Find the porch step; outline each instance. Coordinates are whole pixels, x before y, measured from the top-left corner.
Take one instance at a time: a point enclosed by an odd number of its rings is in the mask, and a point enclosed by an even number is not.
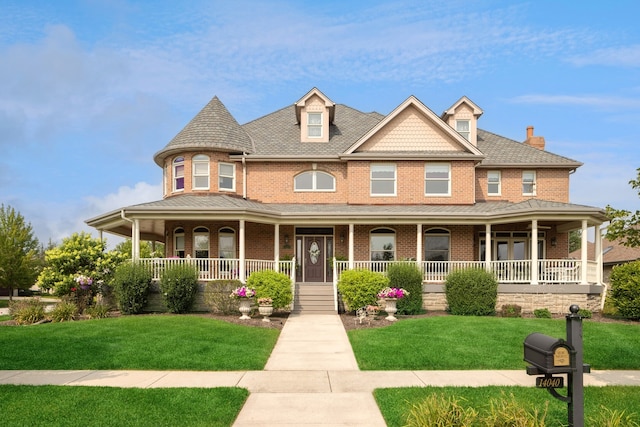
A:
[[[323,314],[336,314],[334,299],[333,288],[331,284],[316,284],[296,283],[293,313]]]

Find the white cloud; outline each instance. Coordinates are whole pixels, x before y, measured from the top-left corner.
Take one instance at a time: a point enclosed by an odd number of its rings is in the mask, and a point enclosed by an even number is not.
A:
[[[126,186],[121,186],[115,193],[111,193],[101,197],[97,196],[91,196],[84,198],[88,205],[87,210],[98,215],[120,208],[157,200],[162,197],[162,188],[161,184],[155,185],[144,182],[139,182],[132,187]]]
[[[520,104],[564,105],[593,107],[597,108],[608,109],[640,108],[640,99],[634,98],[627,98],[612,96],[582,95],[559,95],[537,94],[531,94],[514,97],[509,101]]]
[[[631,67],[633,68],[640,67],[640,45],[633,45],[629,46],[615,47],[601,49],[581,55],[577,55],[570,58],[569,62],[577,66],[598,65],[617,67]]]

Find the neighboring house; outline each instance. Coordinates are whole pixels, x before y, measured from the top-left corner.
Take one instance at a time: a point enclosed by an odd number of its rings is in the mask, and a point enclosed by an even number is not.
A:
[[[568,260],[568,232],[602,224],[606,219],[603,209],[569,203],[569,179],[581,162],[545,151],[545,140],[528,127],[524,144],[481,129],[476,126],[483,111],[465,96],[439,116],[412,95],[389,114],[367,113],[334,102],[315,87],[293,104],[240,126],[216,96],[153,158],[163,171],[163,200],[126,207],[86,221],[96,229],[133,239],[133,258],[139,258],[139,240],[165,242],[167,259],[146,260],[159,270],[174,262],[195,262],[200,268],[202,281],[233,277],[244,281],[251,272],[268,268],[290,273],[300,294],[312,283],[332,291],[342,270],[362,267],[383,272],[391,261],[414,260],[424,273],[424,306],[429,309],[445,309],[443,282],[450,270],[475,265],[495,272],[500,284],[498,305],[515,302],[528,311],[544,307],[565,313],[572,302],[587,308],[598,308],[601,289],[601,259],[587,260],[586,249],[577,260]],[[337,298],[330,291],[333,308],[338,308]]]
[[[607,284],[610,282],[610,278],[611,272],[614,266],[640,260],[640,247],[627,247],[621,244],[620,241],[610,241],[603,237],[602,242],[603,282]],[[592,242],[588,242],[587,249],[588,259],[595,259],[595,244]],[[580,249],[570,253],[570,257],[579,258],[581,253]]]

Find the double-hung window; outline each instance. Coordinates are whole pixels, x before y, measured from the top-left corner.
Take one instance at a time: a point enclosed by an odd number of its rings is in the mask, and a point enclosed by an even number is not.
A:
[[[173,160],[173,191],[184,191],[184,157],[178,157]]]
[[[470,140],[470,121],[468,120],[456,120],[456,131],[467,140]]]
[[[523,171],[522,176],[522,189],[523,195],[531,195],[536,196],[536,171]]]
[[[396,164],[383,163],[375,164],[376,163],[370,165],[370,194],[373,196],[396,196]]]
[[[209,188],[209,157],[205,155],[195,155],[192,160],[193,178],[193,189],[208,190]]]
[[[307,113],[307,130],[308,134],[307,134],[309,138],[322,138],[322,113]]]
[[[218,185],[220,190],[235,191],[235,167],[233,164],[225,163],[219,163],[218,169]]]
[[[501,195],[501,171],[487,171],[487,191],[488,195],[496,196]]]
[[[451,193],[451,168],[449,163],[427,163],[425,166],[425,196],[449,196]]]
[[[185,236],[183,228],[176,228],[174,231],[174,256],[181,258],[185,258]]]
[[[433,229],[425,232],[424,249],[424,257],[425,261],[449,261],[450,245],[450,235],[447,230],[439,229]]]
[[[390,229],[376,229],[371,231],[370,236],[370,259],[373,261],[393,261],[395,257],[396,238],[395,231]]]

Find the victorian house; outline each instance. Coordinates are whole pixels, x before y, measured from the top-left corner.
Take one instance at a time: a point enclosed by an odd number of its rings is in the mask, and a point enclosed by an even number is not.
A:
[[[603,209],[569,203],[570,176],[582,163],[547,151],[544,139],[528,128],[523,143],[478,128],[483,111],[467,97],[462,97],[439,116],[412,95],[388,114],[366,113],[335,102],[315,87],[294,103],[241,126],[216,96],[153,158],[163,173],[163,199],[121,208],[86,221],[98,230],[133,239],[134,258],[139,258],[139,241],[164,242],[167,258],[146,260],[158,271],[173,262],[193,262],[199,266],[202,281],[229,278],[244,280],[254,271],[273,268],[291,275],[297,294],[303,295],[306,289],[325,290],[331,310],[339,307],[335,286],[344,269],[363,268],[384,272],[389,262],[412,261],[423,271],[423,299],[426,309],[445,309],[444,281],[450,271],[475,265],[493,272],[499,281],[499,304],[515,303],[527,310],[544,307],[563,312],[572,302],[596,310],[601,300],[602,256],[587,258],[587,228],[600,226],[606,219]],[[569,232],[573,230],[582,230],[584,248],[579,257],[569,258]],[[595,254],[602,254],[600,232],[596,232]],[[305,303],[296,297],[293,309],[302,309]]]

